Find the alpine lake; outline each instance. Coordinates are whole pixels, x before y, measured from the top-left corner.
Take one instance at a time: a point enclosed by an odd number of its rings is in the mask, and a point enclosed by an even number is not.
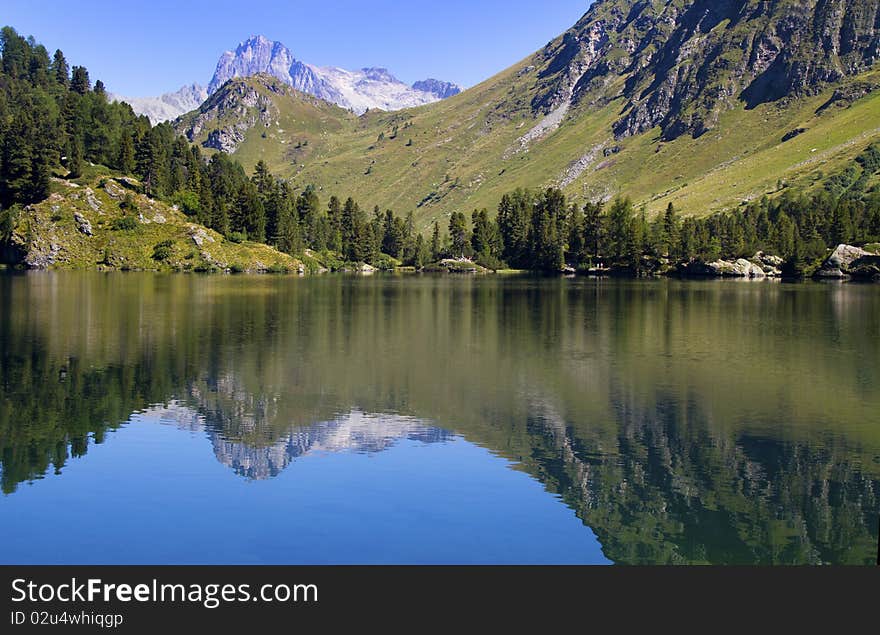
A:
[[[856,284],[407,275],[293,277],[81,272],[0,273],[0,564],[875,564],[880,508],[880,286]]]

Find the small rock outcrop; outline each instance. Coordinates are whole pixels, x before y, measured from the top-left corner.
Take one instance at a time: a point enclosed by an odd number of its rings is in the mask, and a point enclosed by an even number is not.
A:
[[[214,243],[215,239],[207,233],[204,228],[198,227],[190,227],[190,236],[196,246],[201,247],[206,244]]]
[[[91,188],[86,188],[85,193],[86,202],[90,209],[98,214],[102,214],[101,206],[99,202],[96,198],[94,192]]]
[[[880,282],[880,256],[876,255],[870,255],[861,257],[852,263],[850,267],[850,275],[853,280]]]
[[[739,259],[735,261],[719,260],[708,263],[700,261],[694,261],[686,265],[682,271],[685,275],[699,277],[724,277],[758,279],[762,279],[768,276],[764,269],[756,264],[745,259]]]
[[[784,259],[778,256],[767,254],[762,251],[758,251],[751,259],[751,261],[760,267],[768,277],[781,277],[782,273],[782,267],[784,263]]]
[[[79,231],[85,235],[90,237],[93,235],[93,231],[92,226],[89,220],[84,217],[81,213],[75,211],[74,215],[74,219],[77,224]]]
[[[832,253],[828,256],[815,273],[815,277],[829,279],[844,279],[850,277],[851,270],[854,264],[862,258],[874,256],[875,255],[861,248],[845,244],[841,244],[836,247]]]

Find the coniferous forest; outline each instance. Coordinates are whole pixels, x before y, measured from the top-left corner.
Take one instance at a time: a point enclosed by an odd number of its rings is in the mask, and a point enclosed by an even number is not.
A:
[[[100,165],[138,179],[143,194],[173,204],[194,220],[234,242],[251,241],[269,244],[292,256],[306,249],[330,254],[339,263],[368,263],[382,267],[399,263],[419,268],[444,258],[469,258],[489,269],[509,268],[552,272],[566,269],[618,271],[637,275],[679,263],[748,257],[761,250],[784,258],[788,274],[800,276],[838,244],[880,242],[880,193],[866,187],[869,177],[880,172],[880,146],[867,147],[850,167],[826,180],[820,192],[788,191],[745,204],[740,210],[700,218],[691,215],[700,210],[677,210],[670,204],[665,214],[650,218],[622,195],[607,202],[572,203],[555,187],[540,191],[515,190],[503,196],[493,217],[487,209],[452,213],[447,222],[436,222],[424,232],[417,230],[411,210],[403,216],[375,206],[370,213],[349,195],[320,200],[316,186],[276,178],[261,161],[250,176],[238,162],[221,152],[208,157],[166,123],[153,126],[145,116],[136,116],[128,104],[109,101],[104,85],[81,66],[71,65],[59,49],[52,54],[42,45],[6,26],[0,36],[0,241],[9,232],[21,207],[47,198],[52,178],[79,179],[87,165]]]

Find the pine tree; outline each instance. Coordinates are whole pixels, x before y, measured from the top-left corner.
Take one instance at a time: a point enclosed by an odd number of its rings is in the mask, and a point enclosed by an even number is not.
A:
[[[569,225],[568,246],[569,260],[576,266],[578,266],[586,261],[587,257],[587,249],[585,241],[585,217],[582,209],[575,204],[569,214]]]
[[[246,235],[249,240],[256,242],[266,242],[266,223],[265,210],[256,188],[250,181],[244,180],[241,184],[236,203],[236,214],[232,221],[232,229]]]
[[[414,212],[409,210],[403,225],[402,240],[402,254],[401,258],[405,261],[410,261],[414,258],[415,242],[415,227]]]
[[[321,234],[320,213],[320,202],[314,187],[308,186],[297,199],[296,204],[297,215],[301,229],[303,243],[311,248],[319,251],[325,248],[324,238]]]
[[[533,210],[529,238],[531,249],[531,268],[546,271],[560,271],[564,266],[564,253],[563,238],[560,234],[559,216],[565,212],[566,208],[565,198],[561,191],[555,188],[548,188],[539,198]]]
[[[675,208],[671,201],[667,206],[663,219],[662,247],[664,255],[670,258],[676,258],[679,254],[679,225]]]
[[[121,136],[120,143],[119,156],[117,162],[118,169],[126,174],[131,174],[136,170],[134,143],[130,134],[123,132]]]
[[[609,244],[610,254],[614,260],[625,260],[629,252],[629,247],[633,239],[632,235],[633,225],[632,221],[633,209],[631,200],[627,198],[616,197],[611,206],[608,217],[608,228],[607,232]]]
[[[360,234],[362,229],[359,225],[360,208],[350,196],[346,201],[343,207],[341,219],[342,246],[341,250],[345,259],[354,262],[359,261],[359,242]]]
[[[440,259],[441,251],[440,230],[439,223],[435,221],[433,225],[432,238],[431,240],[430,253],[431,260],[435,262]]]
[[[382,252],[395,258],[399,258],[402,256],[403,248],[404,233],[402,225],[399,223],[392,210],[388,209],[385,213],[383,224],[383,229]]]
[[[648,225],[645,211],[643,210],[639,214],[633,217],[630,222],[631,226],[627,238],[626,259],[628,265],[632,271],[638,274],[643,270],[642,258],[645,253],[647,243],[648,229]]]
[[[850,210],[850,204],[847,200],[839,202],[834,211],[831,234],[832,240],[835,244],[847,244],[852,240],[853,228],[852,218]]]
[[[326,248],[331,251],[342,252],[342,208],[340,200],[335,196],[331,196],[328,205],[327,217],[328,223],[326,241]]]
[[[52,69],[56,83],[66,88],[68,85],[70,80],[69,75],[69,66],[61,50],[56,50],[53,58]]]
[[[281,183],[275,193],[278,218],[277,223],[277,232],[273,239],[279,250],[292,255],[300,253],[303,247],[301,230],[297,210],[294,204],[292,191],[287,183]]]
[[[586,252],[591,259],[597,259],[603,254],[605,235],[605,220],[603,210],[603,204],[600,202],[595,203],[589,202],[583,207],[584,217],[583,224],[584,244]]]
[[[68,143],[66,152],[68,173],[67,178],[72,179],[76,179],[82,177],[83,157],[82,141],[77,137],[71,137]]]
[[[479,211],[475,210],[472,214],[472,222],[473,230],[471,238],[471,246],[475,255],[480,256],[492,256],[492,228],[488,216],[488,212],[485,208]]]
[[[81,66],[74,66],[72,70],[72,78],[70,83],[70,87],[72,91],[80,95],[86,95],[91,89],[90,79],[87,69]]]
[[[370,220],[371,235],[370,258],[370,262],[375,262],[379,257],[382,251],[384,235],[383,225],[384,217],[378,205],[373,208],[373,214]]]
[[[452,242],[451,246],[453,251],[453,255],[457,257],[464,257],[468,241],[467,234],[467,225],[465,215],[460,212],[453,212],[450,218],[449,228],[449,232]]]
[[[139,147],[137,168],[140,173],[144,186],[144,191],[148,196],[159,197],[165,194],[168,181],[168,172],[169,166],[165,149],[158,128],[152,128],[142,141]]]
[[[428,264],[430,254],[424,238],[422,234],[418,234],[415,243],[414,255],[410,265],[417,269],[421,269]]]
[[[529,232],[531,217],[535,204],[534,195],[526,190],[518,189],[513,192],[502,196],[498,209],[497,222],[503,245],[502,257],[512,265],[519,268],[529,268],[531,250],[529,243]]]

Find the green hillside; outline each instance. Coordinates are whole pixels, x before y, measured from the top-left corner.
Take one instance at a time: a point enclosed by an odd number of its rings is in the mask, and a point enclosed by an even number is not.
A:
[[[607,199],[623,192],[655,214],[671,202],[686,215],[704,216],[780,190],[785,185],[808,188],[843,169],[880,134],[880,71],[875,69],[818,86],[813,94],[796,95],[751,106],[741,99],[718,111],[716,124],[698,136],[683,134],[667,141],[661,126],[631,136],[615,137],[614,126],[627,106],[625,74],[611,78],[564,107],[558,128],[552,127],[561,111],[535,110],[534,103],[546,92],[546,76],[558,59],[544,50],[456,97],[422,107],[390,113],[373,111],[359,117],[282,86],[266,75],[231,81],[197,112],[180,119],[176,128],[210,151],[210,135],[247,127],[232,154],[249,169],[263,159],[274,173],[293,179],[296,188],[312,184],[325,194],[354,195],[360,202],[405,213],[414,209],[418,229],[424,230],[453,211],[486,207],[494,211],[502,194],[518,187],[560,186],[572,201]]]
[[[12,259],[32,268],[214,272],[218,271],[294,273],[317,267],[309,258],[298,259],[256,242],[232,242],[214,231],[195,223],[176,207],[137,193],[142,185],[133,179],[113,174],[101,168],[94,168],[81,178],[73,181],[54,178],[49,197],[18,212],[11,234],[3,249],[19,252]]]

